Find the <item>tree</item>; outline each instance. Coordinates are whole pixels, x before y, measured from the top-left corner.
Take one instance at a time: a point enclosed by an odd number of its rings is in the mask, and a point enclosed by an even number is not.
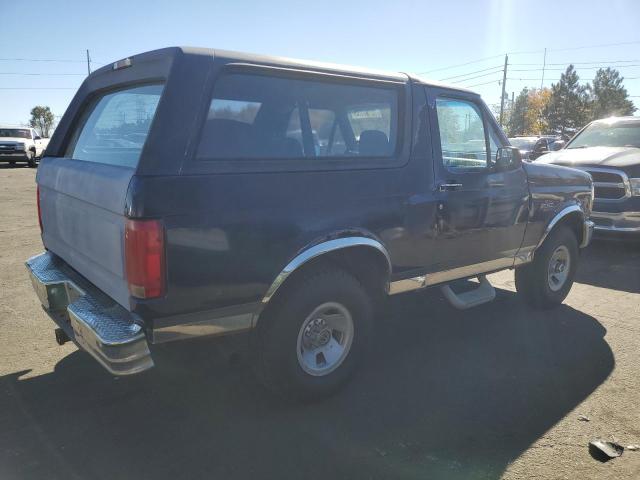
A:
[[[623,85],[624,77],[621,77],[619,71],[608,67],[605,69],[599,69],[596,73],[592,86],[588,87],[591,95],[591,113],[592,119],[596,119],[613,116],[631,115],[636,109],[632,101],[629,100],[627,91]]]
[[[442,108],[437,110],[438,121],[440,130],[442,136],[441,141],[447,144],[455,143],[459,141],[459,136],[463,126],[460,124],[458,116],[452,108]]]
[[[547,134],[548,127],[543,116],[544,111],[551,98],[551,90],[547,88],[538,89],[530,90],[528,94],[528,107],[525,114],[525,123],[528,134],[538,135]]]
[[[523,135],[540,135],[546,133],[547,127],[546,123],[542,117],[542,113],[548,102],[551,94],[550,89],[529,89],[525,87],[516,98],[510,111],[509,122],[507,125],[507,129],[510,136]]]
[[[509,121],[507,125],[507,128],[509,136],[525,135],[529,133],[526,124],[526,114],[528,107],[528,99],[529,91],[526,86],[517,96],[511,109],[510,110]]]
[[[28,124],[37,131],[39,135],[46,138],[49,137],[53,129],[55,119],[53,114],[48,106],[36,106],[30,111],[31,117]]]
[[[587,91],[587,87],[579,84],[579,78],[573,65],[569,65],[566,70],[562,75],[558,83],[552,84],[550,97],[548,103],[544,108],[542,118],[548,127],[551,133],[559,135],[570,136],[579,130],[589,119],[589,104]]]

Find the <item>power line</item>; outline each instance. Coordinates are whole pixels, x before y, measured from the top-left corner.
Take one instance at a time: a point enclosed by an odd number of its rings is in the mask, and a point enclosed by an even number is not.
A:
[[[0,87],[0,90],[77,90],[77,87]]]
[[[593,64],[608,65],[612,65],[618,63],[629,63],[640,62],[640,60],[632,60],[602,61],[580,62],[574,62],[552,63],[547,63],[547,65],[558,66],[570,64],[577,65],[586,65]],[[536,64],[513,64],[516,65],[538,65]],[[625,65],[620,65],[623,66]]]
[[[460,64],[454,65],[449,66],[422,72],[416,72],[419,74],[424,74],[431,73],[439,71],[446,70],[459,67],[473,64],[478,63],[492,59],[499,58],[503,57],[501,53],[500,55],[496,55]]]
[[[23,58],[0,58],[0,61],[17,61],[40,62],[51,62],[72,63],[76,63],[80,62],[84,64],[85,60],[57,59],[43,59]]]
[[[468,65],[478,63],[492,59],[501,58],[504,54],[493,55],[495,56],[486,57],[472,61],[460,64],[452,65],[449,66],[422,72],[415,72],[421,74],[426,74],[444,70],[446,70]],[[522,55],[535,54],[542,53],[543,50],[533,50],[529,51],[523,51],[507,52],[508,55]]]
[[[565,68],[551,68],[517,69],[511,70],[514,71],[520,72],[539,71],[564,71],[569,64],[565,64]],[[602,66],[584,67],[577,67],[576,70],[591,70],[602,69],[606,67]],[[619,66],[616,68],[626,68],[639,67],[640,64],[631,64],[629,65]]]
[[[616,43],[595,45],[571,47],[559,49],[547,49],[548,52],[555,52],[568,51],[591,48],[595,48],[619,46],[640,44],[640,40],[635,41],[623,42]],[[486,57],[468,62],[439,68],[421,72],[416,72],[420,74],[424,74],[456,68],[482,62],[488,60],[502,57],[502,53],[494,56]],[[506,52],[510,55],[521,55],[541,53],[544,51],[542,50],[533,50],[529,51],[524,51]]]
[[[472,77],[462,79],[450,82],[453,84],[455,84],[484,77],[498,73],[503,69],[500,66],[500,70],[498,70],[479,75]]]
[[[640,40],[635,41],[624,42],[605,44],[595,45],[583,46],[573,47],[558,49],[550,49],[549,51],[557,52],[564,51],[578,50],[581,49],[594,48],[609,47],[618,46],[631,45],[640,44]]]
[[[76,73],[38,73],[24,72],[26,73],[20,72],[0,72],[0,75],[8,75],[31,76],[83,76],[86,74]]]
[[[496,66],[490,67],[483,69],[471,72],[465,73],[467,74],[462,74],[444,78],[439,80],[439,81],[443,81],[462,77],[472,75],[476,73],[485,72],[489,70],[500,69],[502,68],[501,64]]]
[[[536,78],[521,78],[509,77],[509,80],[520,81],[536,81],[540,80],[540,77]],[[624,80],[633,80],[640,79],[640,76],[632,77],[624,77],[623,75]],[[585,78],[580,78],[580,80],[585,81],[593,81],[594,79],[595,78],[583,79]],[[559,79],[554,80],[559,82]]]
[[[578,69],[601,68],[611,67],[618,68],[635,67],[640,62],[640,58],[635,60],[609,61],[578,62],[574,62],[570,61],[558,63],[546,63],[545,69],[549,69],[548,66],[560,66],[565,67],[569,65],[574,65]],[[512,63],[510,65],[521,67],[525,67],[530,66],[535,67],[540,65],[540,63]],[[589,67],[589,65],[593,65],[593,67]]]
[[[479,86],[487,85],[489,84],[496,83],[500,84],[500,79],[498,78],[496,78],[490,81],[476,84],[470,85],[461,85],[461,87],[466,88],[471,88]]]

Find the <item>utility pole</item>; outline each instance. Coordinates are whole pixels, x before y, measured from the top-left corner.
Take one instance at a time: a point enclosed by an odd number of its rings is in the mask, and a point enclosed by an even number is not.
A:
[[[543,65],[542,72],[542,76],[540,88],[541,89],[543,88],[544,80],[546,65],[546,60],[547,48],[544,49]]]
[[[505,55],[505,60],[503,72],[502,88],[501,97],[500,109],[499,122],[501,127],[503,127],[504,100],[505,95],[506,83],[507,70],[508,62],[508,54]]]
[[[87,71],[89,76],[91,74],[91,70],[90,63],[91,61],[90,56],[88,48],[86,51],[87,65]]]

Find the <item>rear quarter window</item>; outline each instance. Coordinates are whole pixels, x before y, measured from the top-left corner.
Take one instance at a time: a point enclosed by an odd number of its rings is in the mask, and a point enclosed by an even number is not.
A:
[[[105,93],[92,101],[81,118],[79,125],[72,137],[64,156],[79,160],[135,168],[138,164],[141,152],[149,132],[163,89],[163,84],[130,87]]]
[[[363,83],[357,84],[242,73],[229,73],[223,75],[215,85],[196,156],[198,160],[287,160],[303,162],[317,162],[328,159],[346,163],[359,162],[361,158],[382,159],[393,157],[398,145],[399,101],[398,87]]]

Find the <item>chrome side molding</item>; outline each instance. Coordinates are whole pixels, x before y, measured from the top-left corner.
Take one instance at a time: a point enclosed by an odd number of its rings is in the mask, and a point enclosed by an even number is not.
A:
[[[389,288],[389,295],[411,291],[434,285],[441,284],[454,280],[468,278],[495,271],[513,267],[514,265],[514,257],[506,257],[493,260],[446,270],[406,279],[398,280],[390,283]]]
[[[388,294],[393,295],[419,289],[426,287],[426,275],[419,276],[390,282],[389,285]]]
[[[510,256],[475,264],[464,266],[430,274],[427,275],[426,286],[435,285],[459,279],[474,277],[478,275],[503,269],[513,267],[514,263],[514,257]]]
[[[252,329],[255,312],[260,305],[256,303],[229,307],[203,312],[184,314],[162,319],[155,324],[149,333],[151,343],[156,344],[204,336],[219,336],[246,331]]]

